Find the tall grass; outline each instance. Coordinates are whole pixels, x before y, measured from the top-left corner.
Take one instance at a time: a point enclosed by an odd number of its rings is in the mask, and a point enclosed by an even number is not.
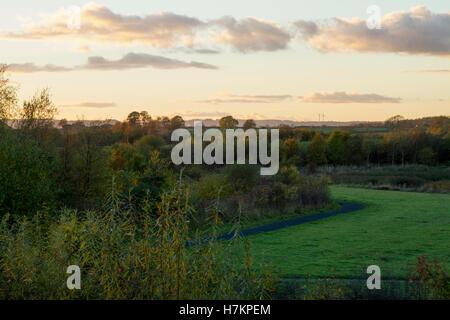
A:
[[[146,204],[142,209],[142,214],[138,217],[130,211],[123,211],[115,195],[111,192],[108,203],[104,210],[81,212],[63,209],[58,217],[52,217],[44,211],[31,218],[25,218],[12,222],[10,217],[4,216],[0,223],[0,299],[256,299],[269,298],[274,288],[274,279],[268,271],[258,274],[254,272],[248,246],[237,239],[228,245],[220,244],[212,240],[205,244],[193,247],[185,246],[189,240],[189,210],[187,191],[181,185],[164,194],[158,208],[156,217],[146,213]],[[81,290],[68,290],[66,284],[67,277],[66,270],[69,265],[78,265],[81,269]]]

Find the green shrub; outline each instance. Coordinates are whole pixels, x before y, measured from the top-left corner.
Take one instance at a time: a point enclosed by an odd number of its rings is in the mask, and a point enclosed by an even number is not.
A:
[[[420,178],[414,177],[403,176],[401,177],[392,177],[389,181],[391,185],[409,188],[412,187],[418,187],[423,185],[425,181],[425,180]]]
[[[450,299],[450,275],[446,272],[445,261],[441,262],[437,260],[431,260],[424,256],[420,256],[417,260],[415,267],[412,270],[409,276],[409,281],[415,284],[416,288],[417,288],[418,298],[423,299],[442,299],[446,300]]]
[[[59,217],[52,218],[43,213],[30,219],[23,219],[12,225],[5,216],[0,222],[0,299],[224,299],[260,299],[269,298],[274,286],[273,278],[269,272],[254,273],[248,246],[237,239],[228,245],[223,245],[211,240],[206,244],[193,247],[185,246],[190,240],[188,218],[190,209],[185,193],[178,189],[163,195],[155,218],[143,213],[144,220],[138,224],[128,211],[122,211],[116,201],[111,201],[109,208],[99,212],[78,212],[70,210],[62,211]],[[68,290],[66,286],[66,270],[69,265],[78,265],[81,269],[81,290]]]
[[[450,192],[450,180],[445,180],[441,181],[437,181],[428,183],[423,186],[422,191],[429,192]]]
[[[218,211],[223,219],[227,222],[239,220],[243,218],[252,220],[264,216],[300,211],[318,207],[323,207],[329,203],[328,186],[330,182],[326,177],[302,176],[294,166],[282,167],[277,175],[269,177],[263,177],[259,175],[259,171],[256,166],[250,167],[237,165],[225,170],[225,174],[212,174],[203,176],[193,187],[193,205],[196,209],[196,221],[207,221],[210,217],[212,208]]]
[[[224,171],[227,183],[229,183],[237,193],[245,192],[252,189],[257,183],[259,179],[260,175],[260,170],[259,166],[255,165],[241,165],[235,164],[237,165],[228,165]]]
[[[137,150],[148,158],[150,155],[152,151],[159,151],[164,145],[164,140],[158,136],[151,135],[147,135],[136,141],[135,144],[134,144]]]
[[[0,216],[9,213],[14,216],[33,215],[36,211],[54,203],[56,191],[53,186],[51,176],[52,172],[51,161],[50,157],[31,140],[22,139],[16,132],[9,131],[8,129],[0,128]]]
[[[195,197],[200,201],[210,201],[215,200],[219,197],[220,198],[225,198],[229,196],[232,192],[231,185],[227,181],[226,177],[222,174],[209,174],[211,175],[206,175],[200,178],[200,179],[196,185],[196,190]]]
[[[434,165],[436,162],[436,154],[431,147],[426,147],[419,151],[418,155],[417,155],[419,162],[420,163],[426,165]]]

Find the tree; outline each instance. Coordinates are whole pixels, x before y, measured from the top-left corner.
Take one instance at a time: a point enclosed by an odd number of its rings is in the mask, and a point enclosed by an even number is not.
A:
[[[29,100],[24,100],[22,109],[19,112],[20,117],[19,122],[19,128],[22,132],[24,137],[35,140],[38,144],[46,149],[54,145],[48,141],[51,139],[51,134],[57,129],[54,129],[54,118],[57,113],[57,109],[51,100],[49,88],[47,88],[37,93]]]
[[[440,162],[448,166],[450,166],[450,133],[449,133],[441,139],[441,140],[438,147],[438,156],[439,162]]]
[[[59,127],[63,129],[68,125],[68,123],[67,119],[64,118],[60,120],[58,124]]]
[[[74,194],[78,196],[83,208],[87,208],[95,202],[103,197],[105,189],[107,174],[105,165],[106,161],[106,156],[102,150],[99,140],[102,138],[98,131],[98,128],[85,128],[77,133],[74,160],[74,171],[73,182]]]
[[[302,147],[298,139],[294,138],[289,138],[283,141],[285,142],[281,144],[281,157],[283,161],[290,161],[288,162],[296,165],[300,165],[301,163],[302,158],[301,157]]]
[[[249,119],[247,120],[246,120],[243,126],[243,129],[246,130],[256,128],[256,124],[254,120],[250,119]]]
[[[430,166],[435,164],[436,160],[436,154],[433,150],[433,149],[429,147],[424,147],[426,148],[421,149],[418,154],[418,159],[421,164],[428,165]]]
[[[308,146],[307,155],[307,160],[311,171],[315,170],[316,166],[325,165],[327,162],[326,152],[327,146],[326,142],[322,135],[318,131],[311,142]]]
[[[411,144],[410,148],[412,153],[412,159],[413,163],[417,163],[417,159],[418,153],[425,145],[427,139],[425,131],[423,129],[415,128],[414,129],[410,129],[408,132],[409,137],[410,135]]]
[[[372,155],[376,154],[378,146],[378,139],[370,135],[366,135],[363,139],[362,144],[362,153],[364,154],[366,161],[366,165],[369,166],[372,160]]]
[[[31,216],[38,211],[53,204],[55,187],[51,178],[54,170],[49,158],[43,150],[32,140],[20,139],[17,131],[6,127],[0,128],[0,216],[8,213],[14,216],[26,215]]]
[[[392,128],[398,128],[400,124],[400,122],[405,120],[405,118],[404,117],[400,115],[396,115],[396,116],[391,117],[386,120],[385,123],[386,126]]]
[[[182,117],[177,115],[178,116],[174,116],[170,121],[170,126],[169,124],[170,130],[175,130],[181,128],[183,128],[185,126],[185,122],[183,118]]]
[[[152,120],[152,118],[147,111],[141,111],[140,114],[140,122],[143,128],[149,125]]]
[[[344,164],[345,160],[346,152],[347,142],[349,138],[349,133],[337,130],[332,133],[327,142],[327,148],[328,150],[327,157],[333,165],[340,165]]]
[[[434,135],[444,135],[450,132],[450,117],[445,116],[441,116],[439,117],[435,117],[432,119],[428,129],[428,132]]]
[[[142,125],[141,124],[141,114],[138,112],[136,111],[132,111],[127,117],[127,122],[128,122],[130,126],[134,127]]]
[[[170,133],[170,126],[171,122],[169,118],[166,116],[162,116],[164,117],[158,117],[157,120],[157,131],[156,133],[160,135],[162,137],[168,137]]]
[[[34,95],[30,100],[24,101],[22,110],[21,111],[21,128],[27,130],[39,129],[43,129],[48,128],[53,126],[53,119],[57,112],[57,110],[50,97],[50,92],[48,88],[46,88],[39,92]]]
[[[397,130],[392,132],[385,136],[385,138],[389,145],[392,151],[391,162],[393,166],[396,161],[396,157],[397,153],[400,154],[401,160],[402,165],[406,164],[405,163],[406,156],[412,146],[411,139],[407,131],[403,130]]]
[[[219,120],[219,126],[223,129],[234,129],[238,126],[239,122],[239,121],[235,119],[231,116],[227,116],[222,118]]]
[[[352,134],[354,135],[349,135],[349,137],[346,142],[346,147],[345,151],[344,164],[349,165],[359,165],[363,163],[364,158],[362,150],[362,139],[360,135]]]
[[[9,83],[9,78],[5,74],[7,69],[5,65],[0,65],[0,122],[6,122],[6,120],[11,119],[15,116],[14,114],[17,104],[17,87],[11,86]]]
[[[135,142],[135,146],[138,151],[143,155],[149,158],[152,151],[159,151],[164,145],[164,140],[158,136],[152,135],[147,135]]]

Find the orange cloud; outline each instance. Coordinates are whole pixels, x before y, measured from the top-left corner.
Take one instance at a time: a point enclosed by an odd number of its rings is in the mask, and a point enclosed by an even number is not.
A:
[[[99,109],[108,108],[112,108],[116,107],[116,103],[112,103],[108,102],[107,103],[101,102],[83,102],[81,103],[65,105],[61,105],[60,107],[67,108],[92,108]]]
[[[70,40],[111,43],[138,44],[162,48],[179,48],[190,49],[196,53],[217,53],[217,50],[205,49],[201,42],[221,43],[230,45],[240,52],[263,51],[273,51],[285,49],[292,36],[280,26],[274,23],[255,18],[247,18],[239,21],[231,17],[225,17],[207,22],[194,17],[166,12],[141,16],[119,14],[112,11],[106,6],[89,3],[79,10],[79,19],[74,19],[72,10],[62,9],[55,13],[44,15],[38,23],[26,23],[22,32],[14,32],[0,33],[0,38],[23,40],[36,40],[49,39]],[[86,52],[90,49],[85,46],[79,49]],[[80,23],[74,24],[73,20]]]
[[[171,47],[181,40],[189,40],[193,38],[195,34],[194,29],[205,24],[196,18],[166,12],[158,14],[150,14],[142,17],[135,15],[123,15],[114,13],[106,6],[91,3],[84,6],[80,12],[80,23],[79,28],[71,28],[68,24],[72,14],[69,10],[61,9],[57,13],[49,15],[45,15],[39,23],[31,24],[26,25],[24,31],[20,33],[7,33],[2,35],[3,38],[16,39],[61,39],[65,40],[72,39],[79,39],[91,41],[102,42],[137,43],[158,47]]]

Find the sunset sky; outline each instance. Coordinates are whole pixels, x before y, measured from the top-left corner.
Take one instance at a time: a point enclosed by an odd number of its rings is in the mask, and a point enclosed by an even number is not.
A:
[[[49,0],[17,0],[4,2],[0,11],[0,63],[8,64],[12,82],[20,84],[20,99],[26,99],[42,88],[49,87],[59,111],[58,118],[77,119],[124,119],[129,112],[147,110],[152,116],[181,114],[184,118],[217,118],[230,114],[239,118],[296,120],[315,121],[322,112],[329,121],[382,120],[397,114],[410,118],[450,114],[450,2],[446,0],[411,1],[403,0],[321,0],[313,1],[283,0],[221,1],[201,0],[127,1],[119,0],[98,2]],[[370,15],[366,11],[373,4],[381,9],[381,29],[368,29],[366,22]],[[78,26],[77,7],[81,10]]]

